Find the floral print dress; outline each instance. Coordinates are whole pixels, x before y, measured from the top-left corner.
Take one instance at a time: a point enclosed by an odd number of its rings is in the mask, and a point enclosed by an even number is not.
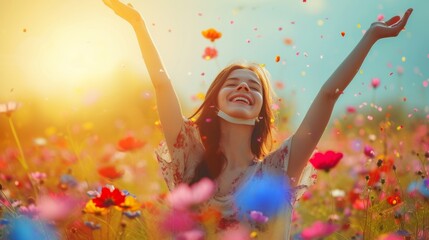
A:
[[[179,133],[173,148],[169,151],[166,142],[162,142],[156,152],[157,159],[159,163],[162,174],[170,191],[181,183],[189,183],[194,174],[194,171],[202,156],[204,151],[204,147],[198,130],[196,124],[190,121],[186,121]],[[218,227],[221,230],[237,227],[239,222],[237,217],[238,211],[234,203],[235,195],[239,187],[247,183],[252,179],[259,177],[265,174],[281,174],[287,177],[286,172],[288,165],[292,137],[290,137],[277,149],[269,154],[264,159],[257,161],[252,164],[239,176],[233,181],[231,193],[221,196],[218,192],[208,201],[205,207],[211,207],[217,209],[222,213],[222,217]],[[308,166],[305,168],[297,186],[294,190],[294,195],[290,202],[282,208],[280,213],[274,218],[269,220],[263,228],[258,228],[258,236],[262,239],[289,239],[292,213],[292,207],[295,202],[310,185],[314,184],[315,180],[315,175],[314,168]],[[248,221],[244,222],[239,223],[251,230],[255,229],[255,225]]]

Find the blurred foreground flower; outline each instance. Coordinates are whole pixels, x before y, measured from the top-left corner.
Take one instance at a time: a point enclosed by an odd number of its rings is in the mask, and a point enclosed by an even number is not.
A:
[[[114,165],[107,165],[109,166],[105,166],[98,168],[98,172],[101,176],[112,180],[115,179],[122,177],[124,173],[124,171],[118,171]]]
[[[117,149],[120,151],[124,151],[124,152],[128,151],[132,151],[143,147],[146,143],[140,140],[139,140],[132,136],[128,136],[119,140],[117,145]]]
[[[265,175],[251,179],[249,182],[238,189],[235,199],[235,205],[239,207],[239,217],[243,218],[247,218],[249,213],[252,211],[257,211],[269,218],[271,218],[278,214],[281,209],[289,206],[292,198],[292,190],[286,178],[282,176],[277,176],[273,174],[265,174]]]
[[[50,240],[61,239],[55,228],[51,225],[39,220],[33,220],[25,216],[17,216],[8,219],[8,222],[6,226],[5,233],[5,239],[18,240],[29,240],[33,239],[42,240]]]
[[[421,195],[423,197],[427,199],[429,199],[429,178],[427,178],[419,181],[410,183],[407,190],[408,193],[413,196],[417,195]]]
[[[179,185],[168,195],[166,199],[169,204],[173,209],[182,210],[186,210],[190,208],[195,205],[200,204],[208,200],[214,193],[215,187],[214,183],[210,179],[205,178],[190,186],[183,183]]]
[[[208,39],[212,42],[214,42],[216,40],[221,38],[222,34],[222,33],[213,28],[208,28],[210,29],[204,30],[203,29],[202,34],[204,38]]]
[[[10,117],[12,113],[16,111],[21,105],[22,104],[12,101],[8,101],[10,102],[2,103],[0,105],[0,114],[4,114],[8,117]]]
[[[339,152],[337,153],[333,151],[330,150],[324,153],[319,152],[315,153],[313,157],[309,160],[312,165],[317,169],[322,170],[329,172],[332,168],[336,166],[343,156],[343,154]]]
[[[336,231],[338,230],[338,226],[335,225],[331,223],[325,223],[320,221],[316,221],[310,226],[304,229],[301,233],[301,235],[302,239],[306,240],[317,239],[321,239],[330,235]]]

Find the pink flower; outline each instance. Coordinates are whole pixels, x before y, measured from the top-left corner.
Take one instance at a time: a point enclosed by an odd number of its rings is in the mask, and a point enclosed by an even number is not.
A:
[[[172,208],[179,210],[186,210],[193,206],[204,202],[208,200],[213,194],[215,189],[215,185],[210,179],[205,178],[190,186],[183,183],[179,185],[168,195],[166,199]]]
[[[343,154],[339,152],[337,153],[330,150],[324,153],[319,152],[315,153],[313,157],[309,160],[312,165],[317,169],[321,170],[325,170],[327,172],[338,164],[338,162],[342,159],[343,155]]]
[[[180,240],[203,240],[204,238],[204,234],[201,230],[195,229],[188,231],[178,234],[175,239]]]
[[[37,183],[42,184],[47,177],[46,173],[37,172],[34,172],[30,173],[30,175]]]
[[[174,234],[184,233],[185,232],[190,231],[195,228],[196,224],[195,218],[193,214],[192,213],[188,211],[176,210],[172,210],[165,215],[160,225],[161,226],[163,230],[170,232]]]
[[[315,239],[322,238],[326,237],[330,235],[338,229],[338,226],[335,225],[330,223],[326,223],[319,221],[317,221],[310,226],[304,229],[301,233],[301,235],[304,240],[311,239]]]
[[[371,82],[371,86],[375,89],[380,85],[380,79],[378,78],[373,78]]]
[[[78,208],[78,201],[68,196],[60,196],[56,195],[46,196],[46,195],[39,198],[38,202],[39,218],[46,220],[63,220],[69,218],[74,211],[75,213]]]
[[[264,223],[268,222],[269,218],[263,215],[263,213],[258,211],[251,211],[250,214],[251,219],[257,223]]]

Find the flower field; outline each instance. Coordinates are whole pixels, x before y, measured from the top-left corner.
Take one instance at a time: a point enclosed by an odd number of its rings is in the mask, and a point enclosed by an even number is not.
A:
[[[168,192],[155,159],[154,152],[162,138],[161,126],[157,120],[156,111],[143,111],[143,116],[122,117],[123,121],[92,117],[93,122],[80,118],[71,123],[65,120],[56,121],[56,125],[49,124],[49,118],[32,122],[25,119],[35,114],[35,110],[14,101],[0,104],[2,136],[0,158],[1,207],[0,218],[0,238],[17,239],[161,239],[174,236],[178,239],[214,239],[214,227],[221,217],[215,208],[197,212],[195,207],[207,200],[213,192],[213,182],[204,181],[192,186],[182,185],[172,192]],[[417,112],[411,116],[404,113],[400,106],[387,106],[382,112],[372,108],[348,108],[343,115],[333,118],[310,162],[317,168],[317,183],[307,190],[296,205],[292,221],[293,239],[429,239],[429,125],[427,117]],[[221,239],[258,239],[258,228],[232,231],[221,235]],[[154,98],[146,91],[138,105],[145,109],[155,109]],[[250,217],[260,224],[270,220],[260,212],[253,211]],[[278,129],[278,138],[289,135],[289,130],[284,127]],[[282,113],[280,108],[279,119],[288,119],[287,113]]]

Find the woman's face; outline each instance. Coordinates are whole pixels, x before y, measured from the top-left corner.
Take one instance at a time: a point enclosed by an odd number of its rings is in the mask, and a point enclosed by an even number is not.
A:
[[[237,69],[232,71],[223,84],[218,94],[218,108],[232,117],[244,119],[252,119],[257,118],[262,108],[263,100],[263,89],[261,81],[253,71],[246,69]]]

